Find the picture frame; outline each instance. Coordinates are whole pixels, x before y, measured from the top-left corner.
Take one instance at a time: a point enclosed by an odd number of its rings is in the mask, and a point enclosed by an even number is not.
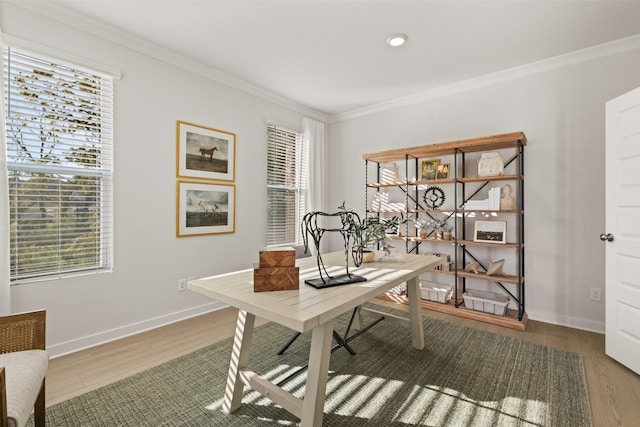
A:
[[[444,179],[448,179],[449,175],[450,168],[450,164],[448,163],[445,164],[441,163],[437,165],[436,174],[436,179],[439,180]]]
[[[177,182],[176,232],[176,237],[231,233],[235,233],[235,210],[236,190],[235,185],[207,183],[203,182],[181,180]]]
[[[437,168],[440,163],[440,159],[434,159],[430,160],[423,160],[421,167],[421,180],[436,180],[437,176]]]
[[[474,242],[505,244],[506,242],[506,221],[488,221],[476,220],[474,228]]]
[[[176,124],[176,139],[177,149],[176,174],[178,178],[185,178],[234,182],[235,180],[236,135],[231,132],[178,120]]]

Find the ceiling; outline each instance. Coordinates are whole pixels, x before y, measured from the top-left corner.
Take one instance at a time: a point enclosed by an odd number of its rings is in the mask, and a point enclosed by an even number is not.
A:
[[[270,0],[55,0],[49,2],[77,22],[79,13],[101,28],[114,29],[141,42],[140,46],[158,46],[236,79],[256,88],[331,116],[347,113],[399,98],[435,89],[640,33],[640,1],[482,1]],[[398,32],[407,34],[409,38],[405,46],[393,49],[384,43],[388,36]],[[21,0],[17,3],[34,3],[34,0]]]

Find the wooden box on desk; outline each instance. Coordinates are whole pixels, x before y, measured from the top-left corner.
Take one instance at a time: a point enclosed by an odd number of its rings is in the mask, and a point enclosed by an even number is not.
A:
[[[254,269],[254,292],[258,292],[288,290],[295,290],[299,289],[299,268],[295,266],[295,249],[288,247],[283,248],[272,248],[261,250],[259,254],[259,263]]]
[[[299,267],[258,267],[254,269],[254,292],[276,291],[287,290],[295,290],[299,289]]]
[[[295,249],[290,247],[280,247],[278,248],[267,248],[260,251],[259,256],[259,268],[274,267],[295,267]]]

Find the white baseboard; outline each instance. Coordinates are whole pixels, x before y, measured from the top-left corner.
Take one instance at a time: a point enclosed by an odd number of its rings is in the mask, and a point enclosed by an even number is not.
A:
[[[227,307],[227,305],[216,301],[199,306],[150,319],[91,335],[60,343],[46,346],[51,359],[52,359],[110,342],[180,321]]]
[[[527,310],[528,319],[557,325],[569,327],[592,332],[603,334],[605,333],[605,323],[579,318],[568,316],[559,316],[554,313],[531,311]]]

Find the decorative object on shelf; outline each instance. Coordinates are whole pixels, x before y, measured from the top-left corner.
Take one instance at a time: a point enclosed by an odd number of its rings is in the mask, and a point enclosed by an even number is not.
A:
[[[505,316],[508,308],[509,301],[509,297],[489,292],[471,290],[464,293],[463,296],[466,308],[477,311],[493,314],[500,316]]]
[[[474,234],[474,242],[497,243],[506,243],[506,221],[475,221]]]
[[[449,223],[448,225],[447,219],[433,219],[432,222],[432,226],[437,232],[441,233],[442,237],[443,239],[444,237],[444,233],[450,233],[452,227]]]
[[[384,165],[381,169],[381,175],[383,183],[397,183],[400,181],[399,174],[399,165],[396,163],[390,163],[392,164]]]
[[[177,177],[183,177],[224,181],[235,181],[236,134],[230,132],[181,121],[177,121]]]
[[[377,212],[383,211],[389,209],[389,193],[382,191],[377,191],[372,202],[372,211]]]
[[[500,200],[500,210],[512,210],[516,209],[516,199],[512,195],[512,188],[508,183],[502,187],[502,196]]]
[[[485,153],[482,153],[480,158],[478,162],[478,177],[484,177],[499,176],[503,175],[504,169],[504,163],[502,158],[499,152],[489,152]]]
[[[464,271],[469,272],[476,274],[478,273],[479,263],[480,262],[471,262],[465,266]]]
[[[499,259],[501,260],[490,262],[490,263],[489,267],[486,272],[487,276],[495,276],[499,275],[504,276],[503,269],[504,264],[505,260],[503,259]]]
[[[414,222],[415,226],[418,231],[420,239],[427,238],[429,228],[436,232],[436,239],[443,239],[444,233],[449,233],[449,241],[450,239],[450,231],[452,227],[448,224],[446,219],[425,218],[427,219],[417,218]]]
[[[201,182],[177,181],[177,210],[176,237],[229,233],[235,233],[235,195],[236,189],[235,185],[211,184]]]
[[[451,166],[447,163],[448,164],[439,164],[437,167],[436,174],[436,178],[437,180],[444,179],[448,179],[450,167]]]
[[[453,294],[453,287],[434,282],[420,282],[421,298],[427,300],[445,304],[450,300]]]
[[[425,239],[427,238],[429,229],[431,228],[430,223],[427,219],[417,218],[419,219],[414,220],[414,224],[416,228],[418,233],[418,237],[421,239]]]
[[[431,160],[422,160],[422,172],[421,176],[422,180],[435,180],[437,176],[437,168],[440,163],[440,159],[435,159]]]
[[[423,199],[426,205],[430,209],[437,209],[441,207],[444,203],[445,199],[445,194],[442,188],[435,186],[431,186],[424,192]]]
[[[349,252],[351,252],[353,262],[356,267],[361,266],[363,254],[362,236],[361,232],[362,226],[359,215],[351,210],[346,210],[343,203],[339,212],[329,214],[322,212],[316,211],[305,214],[302,220],[303,242],[307,253],[310,234],[313,239],[316,251],[316,258],[320,277],[315,279],[306,279],[304,282],[317,288],[367,281],[364,277],[349,273]],[[346,274],[332,276],[328,273],[323,263],[320,251],[320,240],[325,232],[336,232],[342,235],[344,241]],[[332,219],[339,219],[340,223],[333,228],[327,228],[318,224],[318,218],[322,218],[322,224],[330,223]]]

